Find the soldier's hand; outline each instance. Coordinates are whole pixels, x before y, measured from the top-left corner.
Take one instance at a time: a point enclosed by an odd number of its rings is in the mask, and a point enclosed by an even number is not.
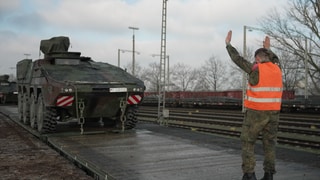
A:
[[[230,44],[232,36],[232,31],[230,30],[227,35],[225,41],[226,44]]]
[[[266,36],[264,41],[263,42],[263,46],[264,48],[269,49],[270,47],[270,38],[267,36]]]

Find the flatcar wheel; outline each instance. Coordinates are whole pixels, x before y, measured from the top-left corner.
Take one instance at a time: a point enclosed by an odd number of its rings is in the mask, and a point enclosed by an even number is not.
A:
[[[29,106],[29,98],[27,94],[28,93],[24,93],[23,95],[22,106],[22,111],[23,117],[22,117],[24,125],[25,124],[29,124],[30,122],[30,113],[29,109],[30,111]]]
[[[30,97],[30,125],[32,128],[36,128],[37,124],[36,115],[36,98],[33,93],[32,93]]]

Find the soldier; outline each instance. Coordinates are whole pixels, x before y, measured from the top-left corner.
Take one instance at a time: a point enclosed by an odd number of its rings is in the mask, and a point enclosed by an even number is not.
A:
[[[229,31],[225,40],[228,53],[234,63],[238,66],[245,72],[249,74],[248,84],[246,92],[246,96],[244,102],[244,106],[246,110],[242,127],[241,137],[240,137],[242,144],[242,166],[243,176],[242,180],[256,180],[255,171],[254,171],[256,160],[255,161],[254,150],[255,144],[260,132],[262,136],[264,155],[264,177],[260,180],[272,180],[275,172],[275,148],[278,126],[281,103],[282,91],[282,75],[278,58],[270,49],[270,40],[268,36],[266,36],[263,42],[263,47],[256,50],[254,55],[255,59],[255,62],[251,63],[239,55],[238,51],[230,44],[232,36],[232,31]]]

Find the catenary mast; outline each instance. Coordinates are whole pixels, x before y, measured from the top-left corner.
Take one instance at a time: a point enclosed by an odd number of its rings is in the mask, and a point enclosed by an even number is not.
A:
[[[167,15],[167,1],[169,0],[163,0],[162,17],[161,36],[161,42],[160,61],[160,74],[158,86],[158,120],[160,124],[164,124],[164,119],[167,113],[166,114],[165,107],[165,98],[166,76],[166,35]]]

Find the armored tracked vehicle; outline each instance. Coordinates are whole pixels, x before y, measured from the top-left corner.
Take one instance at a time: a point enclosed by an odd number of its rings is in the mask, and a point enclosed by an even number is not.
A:
[[[138,106],[142,100],[145,87],[143,82],[120,68],[107,63],[97,62],[88,57],[83,57],[80,52],[67,52],[70,44],[68,37],[60,36],[46,40],[42,40],[40,44],[40,50],[44,53],[44,58],[33,61],[29,59],[20,60],[17,64],[17,80],[19,117],[22,122],[36,129],[41,133],[48,133],[55,132],[57,123],[77,120],[82,134],[85,122],[99,122],[103,125],[122,130],[134,128],[137,122],[136,112]]]

